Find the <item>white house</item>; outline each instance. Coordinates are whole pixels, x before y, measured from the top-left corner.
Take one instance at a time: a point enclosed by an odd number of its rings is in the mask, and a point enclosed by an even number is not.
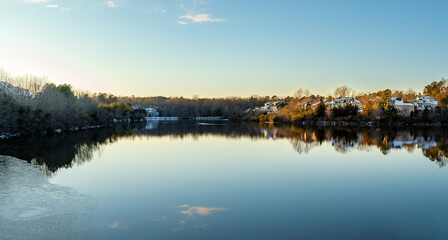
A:
[[[14,86],[6,82],[0,82],[0,93],[3,93],[8,95],[11,96],[16,99],[21,98],[28,98],[32,97],[32,94],[26,89]]]
[[[352,105],[358,106],[359,110],[359,112],[362,112],[364,108],[361,102],[358,100],[354,98],[350,97],[342,97],[340,98],[332,100],[334,101],[329,101],[325,102],[325,105],[331,109],[335,107],[344,106],[351,104]]]
[[[149,107],[145,108],[145,110],[147,114],[148,117],[159,117],[159,113],[155,107]]]
[[[278,113],[278,109],[280,105],[286,103],[282,101],[279,101],[275,102],[266,102],[263,108],[262,106],[260,109],[261,112],[272,113]]]
[[[434,110],[437,105],[438,105],[438,101],[437,101],[433,98],[429,96],[424,96],[420,97],[417,97],[415,101],[414,99],[414,104],[417,108],[419,110],[423,110],[426,108],[428,108],[428,110]]]
[[[407,117],[409,117],[411,113],[412,112],[416,109],[415,108],[414,104],[410,103],[404,103],[401,97],[391,97],[388,99],[390,104],[392,104],[397,110],[399,115]]]

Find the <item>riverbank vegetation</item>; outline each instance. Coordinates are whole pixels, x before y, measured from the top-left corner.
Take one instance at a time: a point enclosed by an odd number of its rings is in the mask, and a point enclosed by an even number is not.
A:
[[[289,97],[277,100],[283,103],[271,110],[268,106],[264,107],[254,108],[247,112],[243,119],[250,121],[273,122],[283,122],[305,124],[332,124],[347,123],[351,124],[368,123],[384,124],[397,123],[407,124],[432,123],[439,123],[448,124],[448,85],[446,79],[442,79],[438,82],[433,82],[425,86],[422,93],[417,93],[411,89],[407,91],[393,90],[387,89],[382,91],[367,93],[357,93],[352,89],[346,86],[339,87],[334,91],[333,95],[323,96],[315,95],[306,90],[299,89],[296,93],[294,97]],[[433,99],[434,106],[420,109],[414,103],[417,97],[421,98],[424,96]],[[351,99],[352,102],[343,103],[336,105],[334,99],[341,98]],[[401,106],[406,106],[408,111],[401,111]],[[400,101],[401,105],[395,104],[396,99]]]
[[[101,94],[92,94],[86,91],[75,89],[70,85],[66,84],[57,85],[48,81],[44,78],[31,76],[13,77],[6,72],[0,69],[0,138],[7,138],[13,136],[42,135],[57,132],[90,128],[104,126],[112,123],[114,119],[131,118],[141,118],[144,113],[140,110],[134,110],[130,105],[118,101],[113,95]]]
[[[256,106],[263,104],[272,98],[268,96],[254,96],[245,98],[243,97],[210,98],[201,98],[198,96],[193,96],[192,98],[176,97],[165,97],[161,96],[149,97],[118,97],[119,101],[132,104],[134,106],[156,106],[162,117],[163,116],[170,116],[182,118],[190,118],[198,116],[224,116],[230,119],[241,119],[244,110]]]

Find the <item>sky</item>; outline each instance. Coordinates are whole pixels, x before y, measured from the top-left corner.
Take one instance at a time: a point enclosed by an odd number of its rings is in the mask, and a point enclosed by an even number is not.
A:
[[[330,94],[337,86],[347,85],[360,92],[376,91],[388,88],[404,90],[412,88],[418,92],[427,84],[448,76],[448,1],[378,0],[373,1],[295,0],[274,1],[269,0],[111,0],[0,0],[0,67],[14,75],[30,74],[47,77],[51,81],[59,84],[68,83],[75,87],[93,92],[107,92],[117,95],[207,97],[266,95],[291,96],[298,88],[309,89],[316,94]]]

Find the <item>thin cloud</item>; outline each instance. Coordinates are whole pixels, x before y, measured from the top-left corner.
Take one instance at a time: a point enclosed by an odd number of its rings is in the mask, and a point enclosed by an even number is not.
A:
[[[58,5],[56,4],[54,5],[47,5],[46,8],[58,8]]]
[[[178,21],[176,22],[183,25],[187,25],[188,23],[189,22],[182,21]]]
[[[192,15],[188,14],[190,15],[185,15],[178,18],[182,19],[186,19],[191,20],[192,23],[212,22],[220,22],[228,20],[226,19],[218,18],[214,18],[209,14],[202,14]]]
[[[200,4],[205,5],[203,4],[208,4],[208,2],[207,1],[203,1],[193,0],[193,4]]]
[[[167,10],[161,7],[156,7],[152,9],[152,12],[155,13],[166,13],[167,11]]]
[[[116,6],[114,2],[115,1],[105,1],[107,2],[103,2],[105,3],[107,7],[111,8],[115,8]]]
[[[32,3],[44,3],[54,1],[52,0],[25,0],[25,2]]]

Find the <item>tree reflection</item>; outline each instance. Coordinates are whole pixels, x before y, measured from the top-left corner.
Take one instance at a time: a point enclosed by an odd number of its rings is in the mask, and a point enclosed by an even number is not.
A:
[[[0,155],[7,155],[22,159],[39,166],[47,176],[52,176],[59,168],[69,168],[76,165],[80,165],[92,159],[95,152],[101,152],[103,146],[116,142],[120,139],[158,138],[164,136],[169,136],[173,139],[182,139],[188,137],[195,139],[208,136],[231,138],[249,138],[253,140],[259,140],[268,139],[272,140],[285,139],[289,140],[296,152],[300,154],[305,154],[315,148],[325,144],[332,146],[337,152],[346,153],[354,150],[369,151],[376,148],[385,155],[396,149],[406,150],[410,152],[420,148],[425,157],[435,162],[441,167],[446,166],[448,155],[448,130],[441,128],[371,128],[349,127],[300,127],[291,125],[287,126],[277,126],[273,124],[240,124],[218,123],[199,123],[192,121],[177,121],[179,122],[121,124],[111,128],[92,130],[75,133],[61,134],[38,139],[22,140],[13,140],[3,141],[0,145]]]
[[[441,167],[446,166],[448,155],[448,142],[446,137],[448,133],[447,130],[430,128],[410,129],[399,129],[351,128],[319,128],[313,129],[305,128],[299,129],[291,127],[286,130],[278,132],[288,132],[288,137],[292,137],[290,140],[294,148],[299,154],[306,153],[315,146],[321,145],[323,141],[329,142],[337,151],[345,153],[354,149],[367,151],[375,147],[380,150],[383,154],[387,154],[394,149],[401,149],[411,152],[417,149],[421,149],[424,156],[437,163]],[[326,136],[323,140],[321,136]]]
[[[63,134],[37,139],[5,141],[0,146],[0,155],[6,155],[18,158],[40,166],[45,175],[50,176],[60,168],[69,168],[75,165],[80,165],[92,159],[93,153],[100,150],[102,145],[116,141],[111,137],[115,131],[112,129],[102,129],[75,133]]]

